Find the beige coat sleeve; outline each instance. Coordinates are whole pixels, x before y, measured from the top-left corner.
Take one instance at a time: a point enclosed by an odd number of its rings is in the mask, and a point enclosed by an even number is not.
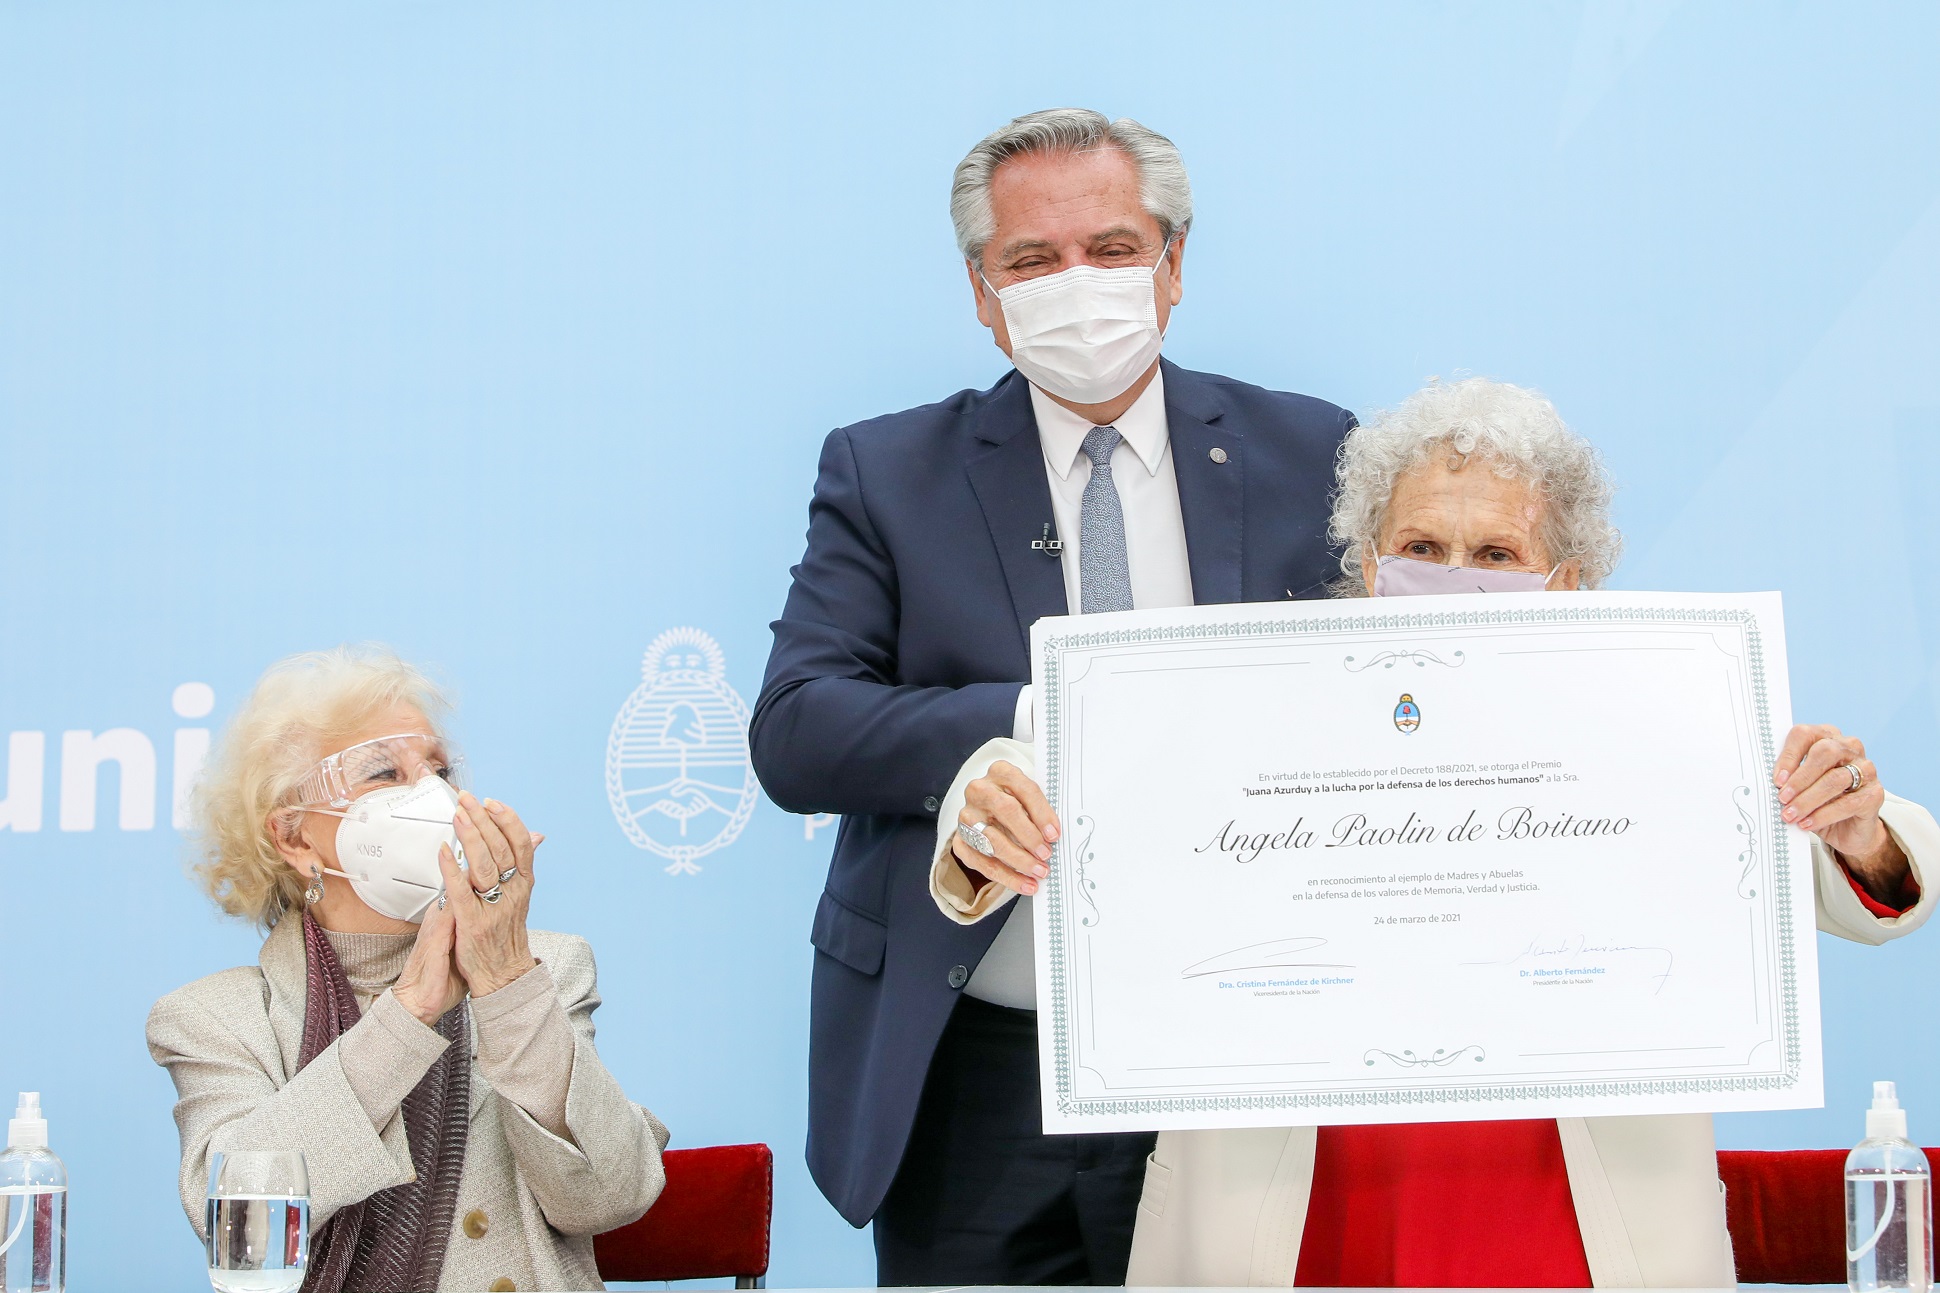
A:
[[[576,1037],[552,979],[543,962],[500,990],[471,1000],[471,1014],[477,1033],[476,1060],[495,1092],[515,1104],[553,1135],[572,1139],[565,1117]]]
[[[388,989],[375,1000],[362,1020],[375,1020],[374,1028],[353,1027],[339,1038],[337,1045],[341,1066],[352,1089],[379,1132],[399,1113],[403,1099],[446,1047],[441,1035],[420,1021]]]
[[[266,989],[259,970],[232,970],[165,996],[152,1010],[147,1027],[147,1042],[154,1060],[169,1072],[177,1091],[175,1118],[181,1140],[180,1190],[183,1206],[198,1235],[206,1239],[205,1201],[212,1153],[234,1149],[288,1149],[304,1151],[309,1173],[313,1230],[342,1207],[413,1178],[414,1171],[397,1106],[447,1046],[431,1029],[388,1029],[380,1011],[374,1009],[288,1082],[279,1084],[285,1061],[268,1029],[238,1031],[225,1021],[231,1017],[261,1020]],[[354,1037],[360,1050],[360,1084],[353,1088],[342,1065],[342,1047]]]
[[[1926,922],[1940,896],[1925,878],[1930,872],[1940,876],[1940,827],[1926,808],[1888,792],[1880,811],[1881,820],[1907,857],[1922,895],[1914,907],[1896,918],[1880,918],[1868,912],[1858,898],[1832,850],[1815,837],[1811,840],[1819,930],[1854,941],[1877,945],[1913,932]]]
[[[954,857],[951,850],[969,783],[987,774],[991,766],[1000,760],[1010,762],[1027,776],[1036,777],[1034,744],[999,737],[980,746],[960,768],[939,810],[937,838],[930,876],[931,896],[946,918],[960,924],[975,924],[1013,900],[1018,894],[993,882],[976,890]]]
[[[508,1099],[503,1125],[524,1186],[533,1194],[551,1227],[567,1235],[593,1235],[627,1223],[646,1213],[665,1183],[660,1153],[668,1141],[667,1129],[643,1108],[630,1102],[595,1050],[592,1016],[600,1003],[593,952],[584,939],[561,935],[544,957],[573,1038],[563,1120],[571,1139],[550,1132],[517,1102]]]

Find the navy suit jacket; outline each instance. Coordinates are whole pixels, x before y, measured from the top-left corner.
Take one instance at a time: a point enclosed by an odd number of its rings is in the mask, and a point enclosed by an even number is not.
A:
[[[813,928],[808,1165],[821,1190],[852,1225],[866,1225],[887,1193],[903,1154],[932,1055],[962,984],[998,934],[1001,918],[960,926],[938,912],[927,889],[939,804],[964,760],[989,738],[1011,735],[1018,690],[1029,678],[1028,629],[1039,617],[1067,613],[1061,560],[1030,547],[1054,516],[1028,385],[1015,371],[991,388],[833,431],[823,446],[804,556],[794,575],[750,728],[754,766],[769,797],[787,811],[840,813],[842,820]],[[1335,448],[1354,420],[1342,409],[1309,397],[1272,391],[1164,364],[1163,388],[1196,604],[1320,597],[1338,568],[1325,540]]]

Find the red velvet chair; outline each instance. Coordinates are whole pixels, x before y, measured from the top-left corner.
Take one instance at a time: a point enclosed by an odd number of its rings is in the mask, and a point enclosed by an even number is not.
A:
[[[1847,1149],[1783,1151],[1721,1151],[1718,1155],[1720,1178],[1726,1188],[1727,1218],[1735,1255],[1738,1281],[1747,1284],[1842,1284],[1846,1283],[1844,1169]],[[1940,1150],[1925,1149],[1929,1161],[1939,1161]]]
[[[773,1155],[765,1143],[664,1151],[666,1184],[654,1206],[638,1221],[595,1237],[596,1259],[602,1281],[653,1281],[734,1277],[737,1289],[763,1289],[768,1268],[772,1194]]]

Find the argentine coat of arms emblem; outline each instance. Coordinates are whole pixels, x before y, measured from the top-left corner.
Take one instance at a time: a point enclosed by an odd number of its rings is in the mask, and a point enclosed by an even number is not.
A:
[[[724,652],[708,634],[689,626],[662,632],[645,651],[641,682],[615,716],[606,751],[606,784],[610,805],[622,830],[635,846],[668,859],[667,874],[698,874],[697,859],[731,844],[746,826],[759,796],[748,744],[749,710],[726,681]]]

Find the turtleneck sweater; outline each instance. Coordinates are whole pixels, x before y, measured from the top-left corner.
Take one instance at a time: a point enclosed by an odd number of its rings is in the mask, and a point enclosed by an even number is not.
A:
[[[398,1115],[403,1100],[448,1045],[435,1029],[421,1022],[390,990],[408,962],[417,937],[410,934],[348,933],[323,930],[345,973],[363,1017],[335,1043],[347,1082],[379,1132]],[[565,1114],[574,1056],[574,1036],[548,970],[541,964],[496,992],[470,999],[478,1067],[494,1090],[520,1107],[545,1129],[570,1141]]]
[[[417,936],[409,934],[346,933],[325,929],[324,933],[348,979],[361,1011],[368,1013],[374,1000],[396,982],[408,961]]]

